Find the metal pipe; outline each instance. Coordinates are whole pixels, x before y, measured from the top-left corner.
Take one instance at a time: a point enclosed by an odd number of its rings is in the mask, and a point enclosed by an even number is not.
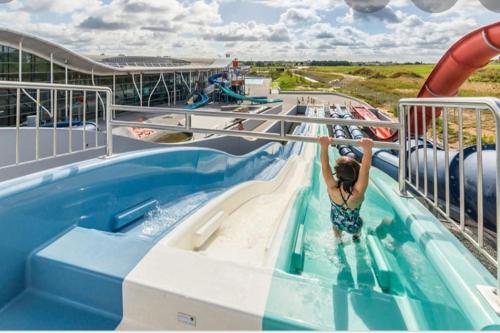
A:
[[[478,210],[477,215],[478,231],[478,243],[481,248],[484,244],[484,239],[483,202],[483,171],[482,148],[482,139],[481,116],[481,110],[476,110],[476,138],[477,160],[477,202]],[[500,193],[497,193],[498,196]],[[499,181],[497,178],[497,182]]]
[[[183,72],[180,72],[181,78],[181,80],[186,86],[188,89],[190,95],[191,93],[191,89],[189,85],[187,83],[184,77]]]
[[[112,109],[119,111],[139,112],[165,114],[178,114],[183,115],[187,113],[196,116],[201,116],[223,118],[234,118],[258,120],[274,120],[278,121],[283,120],[287,122],[300,123],[304,122],[309,123],[348,126],[353,125],[371,127],[377,127],[397,129],[401,127],[398,122],[382,121],[368,121],[352,119],[340,119],[326,118],[308,117],[283,115],[261,114],[255,114],[232,112],[205,110],[201,109],[193,110],[189,110],[178,108],[144,107],[117,105],[112,105]]]
[[[58,113],[58,109],[57,111],[58,105],[58,91],[56,88],[54,91],[53,89],[54,99],[54,109],[52,110],[53,114],[53,156],[55,157],[57,154],[57,129]]]
[[[399,102],[408,106],[442,107],[455,108],[487,109],[492,110],[495,114],[495,116],[500,116],[500,109],[497,104],[498,99],[494,98],[486,97],[452,97],[450,98],[413,98],[403,99]]]
[[[65,90],[65,119],[68,120],[68,92],[69,91]],[[66,65],[65,67],[65,83],[67,86],[68,82],[68,69]]]
[[[164,78],[164,74],[162,72],[161,75],[162,81],[166,90],[168,98],[168,106],[172,105],[171,104],[171,98],[169,90]]]
[[[115,104],[116,102],[116,76],[117,75],[113,74],[113,80],[112,97],[112,103]],[[115,117],[115,113],[113,112],[112,116],[113,118]]]
[[[496,115],[495,119],[496,125],[496,166],[497,164],[496,173],[496,208],[497,206],[496,213],[496,222],[500,221],[500,168],[497,166],[500,166],[500,151],[497,146],[500,145],[500,117]],[[498,266],[500,262],[500,233],[496,232],[497,256],[497,297],[500,298],[500,267]]]
[[[143,106],[143,76],[141,72],[140,75],[140,106]]]
[[[443,144],[445,151],[445,160],[444,164],[445,164],[444,168],[445,174],[445,205],[446,213],[449,217],[450,213],[450,199],[449,164],[449,149],[448,126],[448,109],[446,106],[443,111]]]
[[[106,110],[104,110],[104,113],[107,113],[106,120],[106,156],[110,158],[113,154],[113,139],[112,128],[113,128],[111,124],[112,120],[113,117],[111,116],[114,112],[111,106],[112,104],[111,98],[111,93],[108,91],[106,94]],[[98,146],[98,132],[96,128],[96,146]]]
[[[317,142],[317,137],[309,137],[294,135],[286,135],[282,138],[280,134],[259,132],[244,131],[223,129],[201,128],[192,128],[189,130],[184,126],[169,125],[148,123],[147,124],[138,122],[122,121],[112,120],[110,125],[115,126],[133,127],[142,128],[148,128],[161,130],[180,131],[178,130],[194,133],[199,133],[221,135],[237,137],[250,137],[260,139],[265,139],[279,141],[295,141],[315,143]],[[386,142],[375,142],[374,146],[378,148],[397,149],[400,147],[398,143]],[[341,144],[359,146],[359,141],[350,139],[335,139],[335,144]]]
[[[460,204],[459,202],[460,208],[460,228],[463,232],[465,229],[465,200],[464,177],[464,151],[463,128],[463,109],[459,107],[458,123],[459,121],[459,181],[459,191],[460,199],[459,197]]]
[[[433,140],[433,192],[434,206],[437,207],[439,202],[438,199],[438,182],[437,177],[438,173],[437,162],[437,139],[436,118],[436,110],[434,106],[432,108],[432,118]]]
[[[35,160],[39,160],[39,135],[40,115],[40,89],[37,89],[36,94],[36,117],[35,122],[36,126],[35,143]]]
[[[53,53],[50,53],[50,83],[53,84],[54,82],[54,68]]]
[[[139,99],[140,103],[141,107],[142,105],[142,97],[140,93],[137,85],[135,80],[135,76],[134,73],[131,73],[132,79],[133,84],[137,94],[138,94]]]
[[[96,123],[98,127],[98,110],[99,106],[98,101],[99,96],[98,91],[105,92],[108,99],[109,110],[111,106],[112,93],[111,89],[104,87],[97,87],[56,84],[24,82],[0,81],[0,88],[11,89],[16,89],[16,115],[15,134],[16,138],[15,149],[15,165],[25,164],[29,162],[21,162],[21,95],[24,91],[30,99],[34,101],[35,109],[35,156],[34,161],[39,161],[47,158],[40,158],[40,136],[41,130],[40,125],[41,111],[43,107],[41,103],[41,90],[49,90],[51,98],[51,110],[43,109],[51,116],[53,121],[52,128],[52,153],[50,158],[66,154],[58,154],[58,119],[59,115],[58,100],[60,90],[65,90],[65,96],[69,90],[70,99],[69,103],[68,150],[68,154],[73,153],[73,100],[74,92],[79,90],[84,92],[84,129],[83,150],[86,150],[86,115],[87,91],[92,91],[96,93]],[[25,89],[31,89],[36,90],[36,98],[33,98]],[[98,133],[96,130],[96,148],[98,145]]]
[[[25,89],[34,89],[32,90],[40,89],[63,90],[67,90],[80,91],[84,90],[92,92],[111,92],[111,89],[107,87],[101,86],[71,85],[48,83],[22,82],[8,81],[4,81],[0,80],[0,88],[7,89],[18,89],[16,88]]]
[[[40,106],[51,118],[52,116],[49,110],[42,105],[38,102],[37,103],[36,98],[33,98],[28,92],[26,89],[22,88],[21,91],[31,100],[36,104]]]
[[[19,81],[23,81],[22,78],[22,60],[23,48],[23,44],[22,39],[19,43],[18,56],[18,67],[19,65],[18,71],[18,75]]]
[[[95,106],[95,120],[96,124],[95,139],[95,147],[99,146],[98,145],[98,133],[99,127],[98,110],[98,94],[96,91]],[[108,118],[110,117],[105,117]]]
[[[113,84],[112,82],[113,88],[112,86],[113,94],[112,93],[113,98],[112,103],[115,104],[116,102],[116,76],[117,75],[113,74]]]
[[[69,106],[69,128],[68,137],[69,147],[68,147],[70,154],[72,151],[72,129],[73,125],[72,108],[73,104],[72,103],[73,95],[73,91],[70,91],[69,93],[70,97]]]
[[[426,113],[424,108],[423,110],[423,124],[424,144],[424,150],[423,148],[424,156],[424,195],[427,196],[428,194],[428,160],[427,141],[428,143],[427,136],[427,118]]]
[[[83,137],[82,142],[83,146],[83,150],[86,150],[86,136],[87,132],[86,127],[86,116],[87,108],[86,104],[87,100],[87,93],[84,89],[83,94]]]
[[[54,63],[53,58],[53,53],[50,53],[50,83],[53,84],[54,82],[54,73],[53,67]],[[50,93],[50,101],[52,113],[51,112],[51,117],[54,122],[54,99],[55,99],[53,90],[51,90]],[[0,85],[1,83],[3,81],[0,81]]]
[[[411,154],[412,150],[411,141],[411,137],[410,133],[411,127],[411,112],[407,112],[407,118],[408,138],[408,179],[411,184],[412,182],[412,165]]]
[[[37,162],[49,160],[53,158],[53,156],[47,156],[49,157],[44,157],[39,159],[38,161],[34,160],[33,160],[22,162],[19,163],[18,166],[27,165],[32,164]],[[88,151],[91,151],[105,148],[105,146],[98,146],[100,147],[92,148],[88,149]],[[62,153],[57,156],[60,157],[72,155],[72,153]],[[12,167],[11,165],[0,166],[0,170],[6,169]]]
[[[150,107],[150,105],[151,99],[154,93],[161,81],[162,76],[161,73],[157,82],[151,92],[148,99],[148,107]],[[114,102],[113,103],[114,105]]]
[[[419,173],[419,145],[418,124],[418,107],[414,107],[414,125],[415,135],[414,139],[415,145],[415,152],[416,156],[415,161],[416,161],[415,172],[415,183],[417,188],[420,188],[419,183],[420,178]]]
[[[174,82],[174,89],[173,93],[174,97],[174,105],[176,105],[177,101],[177,97],[176,82],[176,73],[174,70],[173,74]]]
[[[407,157],[406,138],[406,126],[404,126],[405,119],[405,115],[406,107],[400,104],[399,109],[399,123],[404,125],[400,127],[399,134],[399,142],[400,146],[399,153],[399,190],[402,195],[406,195],[407,191],[406,190],[406,161]]]
[[[20,106],[20,100],[21,92],[19,88],[17,89],[16,102],[16,154],[15,152],[16,160],[16,164],[19,164],[20,160],[20,119],[21,115]]]
[[[497,295],[500,295],[500,261],[500,239],[497,233],[497,259],[493,258],[484,248],[484,200],[483,195],[484,175],[482,155],[482,143],[481,112],[486,109],[491,110],[495,116],[496,126],[496,143],[500,143],[500,100],[492,98],[444,98],[436,99],[427,99],[409,100],[409,105],[416,105],[421,106],[422,102],[432,107],[433,140],[435,144],[433,148],[434,154],[434,200],[432,201],[410,182],[405,182],[408,186],[418,193],[428,202],[434,205],[436,211],[460,230],[463,236],[467,239],[489,260],[497,265]],[[477,212],[478,234],[477,239],[465,232],[465,176],[464,171],[465,167],[464,138],[464,123],[463,112],[467,109],[475,109],[476,115],[476,124],[477,188]],[[448,109],[452,107],[458,109],[459,170],[460,221],[458,223],[451,218],[450,209],[449,132]],[[437,154],[436,107],[443,108],[443,143],[445,155],[445,183],[446,191],[445,195],[446,205],[445,209],[439,206],[437,186]],[[496,168],[496,205],[500,208],[500,168]],[[500,152],[496,150],[496,163],[500,166]],[[500,222],[500,209],[497,209],[496,216]],[[407,106],[404,102],[408,100],[402,100],[399,106]]]

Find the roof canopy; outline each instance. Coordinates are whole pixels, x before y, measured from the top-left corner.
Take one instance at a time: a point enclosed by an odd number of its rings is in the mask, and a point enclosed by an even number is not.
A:
[[[230,59],[221,59],[211,60],[205,63],[201,63],[185,62],[181,65],[167,66],[129,66],[117,67],[112,65],[97,61],[72,51],[60,45],[37,37],[29,34],[17,32],[9,29],[0,29],[0,44],[18,49],[21,42],[23,51],[28,52],[40,57],[50,60],[52,54],[53,63],[63,67],[66,66],[73,70],[90,74],[103,75],[134,73],[149,73],[170,72],[194,70],[202,70],[219,69],[224,68],[230,65]]]

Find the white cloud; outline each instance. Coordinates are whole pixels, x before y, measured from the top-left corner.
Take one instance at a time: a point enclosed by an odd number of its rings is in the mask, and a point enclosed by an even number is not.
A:
[[[255,2],[265,4],[272,7],[289,8],[303,8],[323,10],[332,10],[340,6],[345,6],[344,0],[255,0]]]
[[[100,7],[101,3],[99,0],[80,0],[76,1],[60,0],[39,0],[35,1],[13,1],[5,6],[15,10],[37,14],[51,12],[53,13],[64,14],[72,13],[76,11],[85,11],[95,9]]]
[[[250,0],[244,2],[268,6],[279,15],[275,22],[265,24],[250,20],[227,19],[228,13],[221,12],[221,3],[231,1],[237,4],[240,0],[117,0],[105,3],[101,0],[18,0],[0,6],[0,21],[7,27],[31,33],[60,43],[69,48],[83,53],[132,54],[184,56],[213,56],[222,55],[229,50],[240,58],[265,59],[279,58],[286,59],[341,59],[354,60],[437,61],[445,49],[464,34],[481,25],[481,15],[487,10],[476,0],[459,0],[456,6],[448,12],[430,15],[417,9],[411,0],[391,0],[389,7],[372,14],[364,14],[350,10],[343,0]]]
[[[258,41],[281,42],[290,41],[290,35],[287,27],[281,23],[274,25],[257,24],[254,20],[247,23],[233,23],[226,25],[207,28],[204,33],[204,37],[207,39],[223,42],[254,42]]]
[[[317,14],[315,10],[311,9],[306,9],[288,8],[280,17],[280,22],[288,26],[293,26],[302,25],[319,22],[322,20]]]

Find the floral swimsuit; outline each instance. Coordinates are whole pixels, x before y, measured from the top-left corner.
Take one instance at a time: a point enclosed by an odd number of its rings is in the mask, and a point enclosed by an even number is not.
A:
[[[337,205],[330,197],[331,205],[331,213],[330,215],[332,224],[337,228],[342,231],[347,232],[351,234],[358,234],[361,230],[363,222],[360,216],[360,207],[355,209],[348,208],[347,202],[351,195],[350,193],[346,200],[342,194],[340,193],[344,202],[344,205]]]

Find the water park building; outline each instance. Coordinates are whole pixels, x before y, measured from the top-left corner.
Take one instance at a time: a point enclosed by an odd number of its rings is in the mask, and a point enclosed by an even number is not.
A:
[[[38,82],[111,87],[113,91],[113,102],[117,104],[145,106],[170,105],[185,102],[195,88],[203,89],[211,75],[226,70],[231,63],[230,59],[200,59],[184,60],[167,57],[101,56],[87,57],[71,51],[60,45],[27,34],[5,29],[0,29],[0,80],[31,82]],[[0,94],[0,125],[15,125],[16,103],[15,92],[2,90]],[[21,96],[21,115],[26,116],[34,113],[35,103],[33,94],[26,93]],[[43,107],[49,110],[51,101],[50,96],[43,94],[40,99]],[[67,108],[67,96],[58,95],[58,109]],[[87,110],[94,110],[95,98],[86,98]],[[83,96],[74,95],[76,102],[74,108],[82,108]]]

